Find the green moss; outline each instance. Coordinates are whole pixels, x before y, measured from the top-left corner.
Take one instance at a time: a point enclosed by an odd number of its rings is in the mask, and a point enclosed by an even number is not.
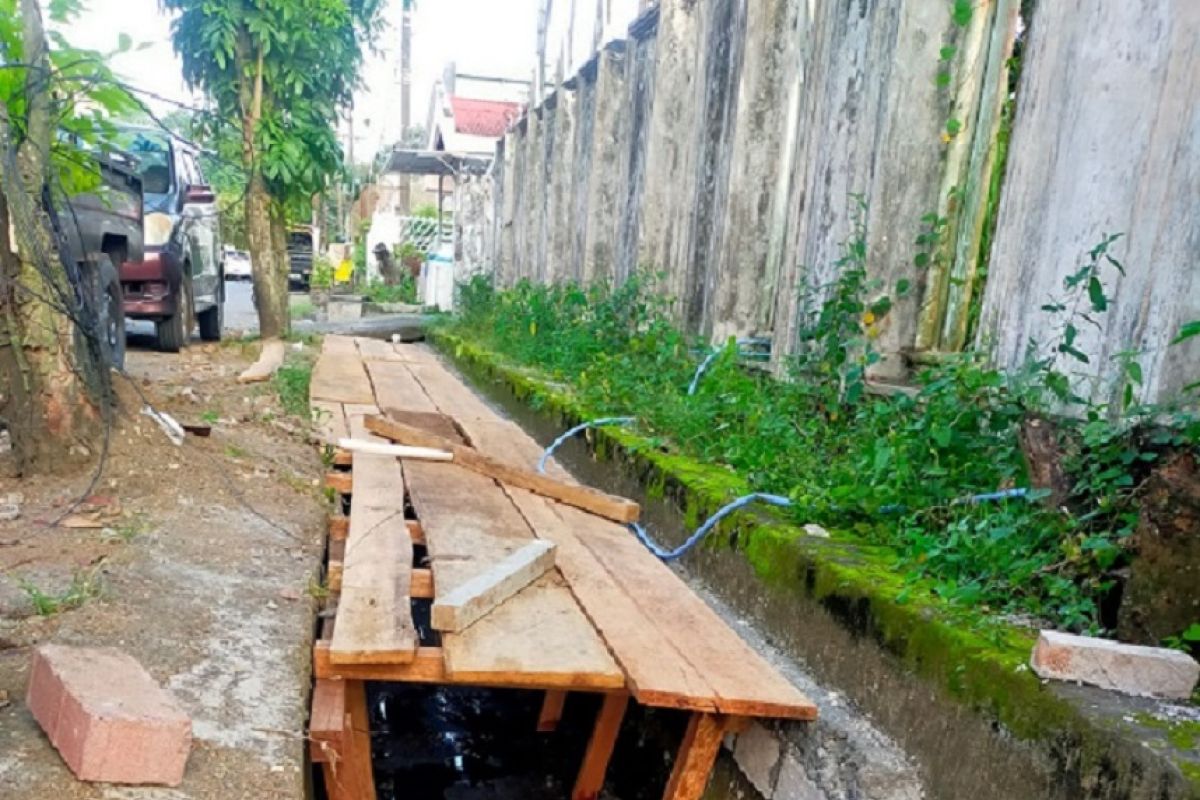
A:
[[[1174,747],[1180,750],[1186,751],[1195,750],[1200,742],[1200,722],[1187,720],[1171,720],[1163,719],[1147,713],[1142,713],[1135,716],[1136,722],[1145,727],[1164,732],[1167,740]]]
[[[1084,718],[1074,706],[1046,689],[1027,666],[1035,635],[978,612],[942,602],[927,584],[907,580],[897,568],[898,556],[886,547],[866,544],[850,532],[834,530],[830,539],[810,536],[775,510],[753,510],[732,515],[722,528],[737,533],[738,549],[767,590],[795,595],[798,591],[832,612],[856,635],[871,638],[914,673],[942,688],[947,694],[980,713],[998,720],[1019,739],[1043,742],[1056,751],[1064,747],[1075,750],[1082,766],[1091,767],[1103,762],[1111,743],[1109,735]],[[596,432],[597,452],[607,458],[626,462],[641,476],[649,497],[673,501],[691,526],[717,507],[749,490],[745,480],[726,469],[666,451],[627,428],[609,428]],[[543,378],[457,336],[439,330],[434,341],[468,370],[502,382],[528,403],[531,398],[569,423],[596,417],[561,386],[549,386]],[[1179,749],[1191,748],[1200,734],[1191,722],[1168,736]],[[1189,761],[1179,765],[1193,782],[1197,767]]]

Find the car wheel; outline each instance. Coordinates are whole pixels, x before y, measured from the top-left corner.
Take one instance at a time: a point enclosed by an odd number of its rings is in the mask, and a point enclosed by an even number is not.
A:
[[[221,340],[223,328],[223,318],[224,290],[222,282],[215,304],[210,308],[198,314],[199,329],[201,340],[209,342],[216,342]]]
[[[101,291],[101,301],[98,306],[99,333],[103,356],[109,365],[119,370],[124,369],[126,350],[123,294],[117,270],[108,254],[102,254],[98,259],[98,272]]]
[[[156,330],[158,349],[164,352],[177,353],[189,343],[194,324],[193,318],[194,310],[190,281],[186,277],[181,281],[175,314],[163,320],[156,322]]]

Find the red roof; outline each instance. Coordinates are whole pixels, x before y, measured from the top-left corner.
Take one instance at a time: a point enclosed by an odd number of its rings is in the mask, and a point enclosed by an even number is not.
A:
[[[479,136],[498,137],[504,135],[510,123],[520,115],[521,107],[519,103],[465,98],[452,95],[450,100],[455,122],[455,130],[460,133]]]

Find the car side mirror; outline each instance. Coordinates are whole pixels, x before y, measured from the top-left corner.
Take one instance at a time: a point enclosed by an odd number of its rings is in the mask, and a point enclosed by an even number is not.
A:
[[[216,196],[213,189],[210,185],[202,184],[190,184],[185,189],[182,201],[182,205],[207,205],[216,203]]]

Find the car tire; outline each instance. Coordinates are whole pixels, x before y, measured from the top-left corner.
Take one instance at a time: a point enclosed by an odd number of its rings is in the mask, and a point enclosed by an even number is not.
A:
[[[126,351],[124,302],[122,289],[116,267],[108,254],[101,254],[97,259],[99,286],[101,293],[97,314],[99,323],[98,328],[104,359],[110,366],[119,370],[124,370]]]
[[[181,281],[176,311],[171,317],[156,322],[156,333],[158,349],[163,352],[177,353],[189,344],[193,326],[194,309],[190,281],[186,277]],[[185,264],[185,274],[187,269]]]
[[[224,288],[222,279],[219,287],[215,305],[197,315],[200,337],[204,342],[218,342],[222,339],[223,322]]]

